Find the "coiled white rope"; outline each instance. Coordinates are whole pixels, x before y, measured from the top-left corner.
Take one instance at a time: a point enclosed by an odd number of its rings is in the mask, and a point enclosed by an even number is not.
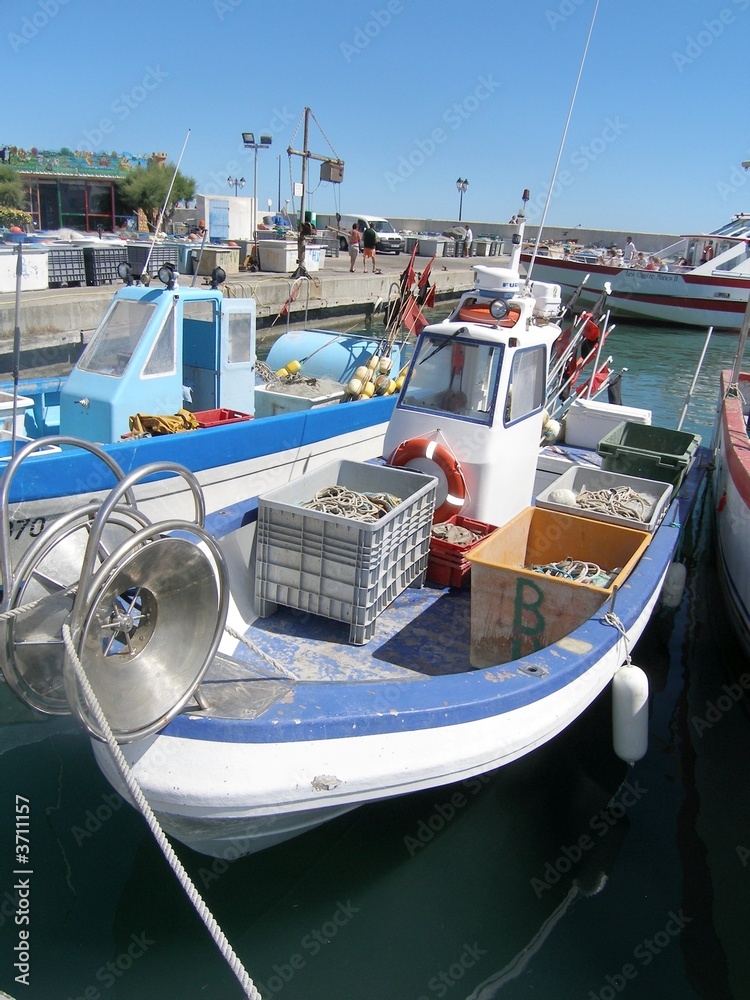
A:
[[[166,859],[171,866],[187,895],[243,989],[246,996],[252,1000],[262,1000],[250,977],[177,856],[147,801],[114,736],[76,652],[68,623],[62,625],[63,641],[88,704],[105,739],[115,762],[138,808],[144,817]]]

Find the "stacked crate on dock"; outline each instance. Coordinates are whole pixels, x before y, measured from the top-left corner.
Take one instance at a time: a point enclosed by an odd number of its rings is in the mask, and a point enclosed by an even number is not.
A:
[[[173,264],[176,271],[179,266],[179,245],[174,243],[158,243],[151,248],[150,243],[128,243],[127,248],[127,259],[135,275],[139,277],[144,273],[147,259],[149,275],[156,275],[160,267],[168,263]]]
[[[83,250],[79,248],[69,247],[53,248],[49,249],[48,258],[49,287],[81,285],[86,283],[86,275]]]
[[[86,280],[87,285],[96,286],[119,281],[118,267],[121,263],[128,262],[128,254],[126,245],[116,245],[111,247],[85,247],[83,251]]]

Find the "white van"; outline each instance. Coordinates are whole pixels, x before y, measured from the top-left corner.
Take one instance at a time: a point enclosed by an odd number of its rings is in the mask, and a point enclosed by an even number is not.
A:
[[[362,214],[360,215],[342,215],[338,231],[340,247],[343,251],[348,250],[348,233],[355,224],[362,234],[369,225],[374,229],[377,235],[376,249],[382,252],[392,252],[398,255],[404,248],[404,238],[398,233],[387,219],[370,215]]]

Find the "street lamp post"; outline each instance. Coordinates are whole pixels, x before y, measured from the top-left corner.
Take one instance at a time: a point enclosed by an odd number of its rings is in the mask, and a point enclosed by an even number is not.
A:
[[[227,179],[228,186],[231,188],[233,185],[235,189],[235,198],[238,194],[238,190],[244,187],[246,182],[244,177],[239,178],[234,178],[230,176]]]
[[[456,182],[456,187],[460,194],[459,209],[458,221],[462,221],[462,203],[464,192],[467,190],[469,183],[467,179],[463,179],[459,177]]]
[[[254,133],[248,132],[243,132],[242,135],[243,144],[245,148],[254,150],[253,204],[253,233],[257,234],[257,177],[258,150],[269,148],[272,143],[272,136],[268,135],[260,135],[257,142]],[[257,240],[257,235],[255,235],[255,239]]]

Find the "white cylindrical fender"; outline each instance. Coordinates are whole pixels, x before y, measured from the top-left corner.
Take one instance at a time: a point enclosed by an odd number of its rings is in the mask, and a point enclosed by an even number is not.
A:
[[[681,602],[686,581],[687,570],[684,564],[677,562],[672,562],[668,569],[662,589],[660,597],[661,602],[664,607],[672,609],[678,608]]]
[[[631,764],[643,757],[648,749],[648,704],[649,686],[648,677],[642,669],[632,664],[626,664],[617,669],[612,682],[612,702],[613,746],[618,757]]]

